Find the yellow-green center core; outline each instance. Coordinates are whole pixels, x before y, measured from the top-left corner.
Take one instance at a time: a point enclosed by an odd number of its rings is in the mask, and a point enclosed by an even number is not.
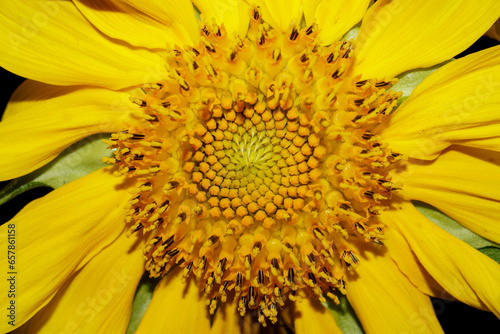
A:
[[[169,52],[165,63],[170,75],[160,82],[143,86],[144,95],[132,98],[139,106],[128,129],[112,135],[108,143],[116,155],[109,162],[117,164],[115,175],[125,175],[138,181],[126,218],[131,233],[139,232],[147,240],[143,249],[147,269],[153,278],[165,274],[176,264],[184,269],[184,280],[194,275],[205,293],[213,314],[219,303],[229,301],[238,303],[241,315],[248,309],[258,309],[259,319],[264,325],[266,317],[276,323],[278,309],[299,293],[324,300],[325,294],[337,302],[336,292],[345,293],[344,281],[347,270],[358,262],[355,249],[350,242],[353,238],[381,244],[384,228],[375,218],[388,208],[392,190],[399,188],[388,180],[388,173],[402,157],[389,149],[373,131],[393,109],[401,93],[387,91],[396,80],[361,79],[351,74],[354,44],[349,41],[320,46],[315,25],[300,30],[295,27],[284,35],[261,20],[257,8],[253,13],[248,34],[244,37],[228,37],[223,27],[206,23],[201,31],[201,43],[194,47],[175,48]]]

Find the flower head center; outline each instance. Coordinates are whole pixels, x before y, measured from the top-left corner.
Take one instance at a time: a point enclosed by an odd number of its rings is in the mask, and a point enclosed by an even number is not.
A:
[[[140,231],[149,239],[143,250],[151,276],[156,277],[164,274],[176,264],[184,268],[184,278],[196,276],[210,301],[211,312],[231,294],[243,315],[247,308],[259,310],[259,321],[264,323],[266,317],[275,323],[277,310],[287,299],[294,300],[298,291],[303,291],[324,301],[324,294],[336,300],[336,291],[344,292],[344,275],[358,260],[348,238],[357,237],[366,242],[382,243],[383,227],[376,219],[388,206],[392,191],[397,188],[388,178],[388,172],[402,156],[392,151],[370,131],[393,110],[400,94],[387,90],[396,80],[361,80],[351,75],[353,42],[340,42],[323,47],[316,41],[317,29],[315,25],[300,30],[294,26],[286,35],[277,31],[261,20],[256,8],[246,38],[229,39],[223,28],[213,24],[203,26],[200,46],[172,49],[166,58],[170,74],[164,81],[143,87],[145,95],[133,100],[141,106],[135,121],[126,131],[114,134],[108,142],[116,155],[108,161],[119,165],[115,173],[135,178],[138,184],[127,215],[131,234]]]
[[[193,133],[189,135],[189,142],[194,150],[188,165],[191,169],[191,181],[199,186],[191,191],[199,203],[208,202],[210,215],[214,218],[224,217],[227,219],[240,218],[243,225],[249,227],[258,221],[267,230],[276,225],[276,221],[286,221],[291,219],[291,211],[295,200],[295,207],[300,210],[311,182],[311,177],[317,179],[321,173],[317,168],[318,162],[312,150],[320,144],[317,136],[311,136],[309,145],[310,126],[300,124],[298,108],[292,108],[285,111],[279,108],[272,110],[266,105],[264,94],[257,92],[255,101],[250,101],[246,95],[247,102],[239,107],[231,101],[226,106],[227,112],[222,113],[220,117],[212,117],[197,125]]]
[[[258,132],[255,127],[252,127],[249,132],[244,134],[242,137],[236,135],[234,139],[234,144],[232,148],[234,150],[235,156],[229,160],[235,164],[235,170],[240,171],[243,176],[246,176],[250,173],[256,175],[258,170],[268,170],[272,165],[272,146],[269,139],[266,135],[265,131]]]

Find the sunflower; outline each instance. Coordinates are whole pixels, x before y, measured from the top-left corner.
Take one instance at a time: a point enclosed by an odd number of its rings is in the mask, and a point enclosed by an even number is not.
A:
[[[95,134],[109,134],[104,141],[112,154],[102,158],[109,165],[66,184],[28,205],[1,228],[17,260],[10,268],[15,297],[2,292],[3,303],[16,311],[1,325],[4,332],[20,327],[26,332],[124,333],[129,322],[134,295],[143,273],[160,280],[137,333],[236,332],[278,323],[298,333],[341,332],[328,306],[339,302],[346,296],[367,333],[442,332],[429,296],[457,300],[500,317],[500,267],[495,261],[435,225],[416,209],[412,200],[430,204],[482,237],[500,244],[499,213],[500,47],[494,47],[445,64],[414,87],[416,69],[437,66],[466,49],[500,17],[499,1],[345,1],[292,0],[286,1],[147,1],[126,0],[32,1],[20,0],[2,5],[0,27],[2,33],[0,65],[10,71],[28,78],[13,95],[0,124],[1,180],[15,179],[44,167],[71,145]],[[2,263],[10,263],[7,252],[2,252]]]

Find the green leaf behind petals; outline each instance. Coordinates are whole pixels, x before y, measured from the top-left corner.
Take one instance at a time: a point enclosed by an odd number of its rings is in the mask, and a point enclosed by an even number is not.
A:
[[[423,202],[413,201],[413,203],[418,210],[425,216],[434,223],[449,233],[467,243],[473,247],[477,249],[487,247],[498,247],[499,245],[484,238],[464,227],[454,220],[443,213],[437,209]]]
[[[33,172],[12,181],[4,188],[0,190],[0,205],[20,194],[31,189],[44,186],[54,188],[58,188],[72,181],[88,174],[100,168],[108,166],[108,164],[102,162],[102,157],[112,155],[111,151],[107,149],[107,145],[101,141],[110,136],[103,134],[88,137],[72,145],[66,149],[54,160],[45,166]]]
[[[500,264],[500,248],[490,246],[492,247],[488,247],[480,248],[479,251],[496,261],[496,262]]]
[[[331,299],[327,298],[327,302],[324,304],[330,311],[334,316],[337,326],[341,329],[343,333],[348,334],[364,334],[364,331],[352,307],[345,296],[339,296],[340,305],[336,305]]]
[[[133,301],[131,317],[129,323],[126,334],[133,334],[137,329],[151,301],[155,287],[159,280],[154,280],[149,278],[149,273],[145,273],[140,282]]]
[[[401,74],[397,77],[399,79],[398,83],[393,86],[390,90],[396,91],[400,91],[404,94],[402,96],[398,101],[398,106],[400,106],[410,95],[414,89],[416,87],[430,74],[444,65],[454,60],[452,59],[439,64],[428,68],[422,69],[418,69],[405,72]]]
[[[360,29],[361,24],[358,24],[350,30],[343,36],[342,40],[348,41],[352,39],[355,40],[357,36]]]

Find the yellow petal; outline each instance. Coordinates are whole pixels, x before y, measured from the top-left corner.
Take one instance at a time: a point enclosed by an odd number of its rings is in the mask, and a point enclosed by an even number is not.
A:
[[[44,197],[29,203],[10,221],[0,227],[0,234],[7,236],[8,231],[14,230],[16,244],[16,264],[12,271],[17,272],[16,288],[19,293],[16,296],[17,311],[16,316],[16,326],[20,326],[50,301],[61,287],[71,276],[117,237],[124,228],[123,223],[127,193],[123,187],[117,188],[124,183],[121,178],[113,177],[107,169],[101,169],[53,191]],[[0,333],[14,329],[4,321],[0,325]],[[2,305],[8,305],[7,293],[0,296]],[[7,252],[2,252],[0,256],[3,263],[7,263]],[[3,237],[0,242],[0,247],[7,249],[6,241]]]
[[[474,148],[478,148],[486,150],[497,151],[500,146],[500,138],[498,137],[489,137],[491,138],[475,139],[477,140],[471,139],[473,140],[469,139],[467,141],[467,146],[473,147]]]
[[[189,334],[210,333],[210,328],[209,309],[205,304],[204,296],[200,292],[196,283],[193,279],[189,279],[186,284],[182,283],[181,276],[182,270],[176,270],[163,278],[156,287],[150,304],[135,334],[148,333],[178,333]]]
[[[250,2],[261,8],[262,18],[265,22],[269,23],[273,28],[278,29],[285,33],[288,32],[293,25],[300,25],[302,15],[301,0],[251,0]]]
[[[137,246],[136,238],[127,238],[123,233],[118,239],[99,253],[72,278],[63,285],[51,302],[20,328],[20,333],[64,333],[77,329],[83,333],[125,333],[128,325],[134,296],[139,281],[144,271],[144,267],[141,250]]]
[[[137,9],[158,21],[167,27],[171,28],[178,36],[179,40],[184,42],[180,45],[188,44],[193,45],[199,43],[200,29],[194,11],[194,9],[190,0],[177,0],[173,1],[157,0],[110,0],[113,2],[120,4],[127,4]]]
[[[128,100],[128,94],[124,93],[95,88],[83,88],[52,86],[32,81],[25,81],[14,94],[7,108],[8,117],[0,123],[0,153],[3,157],[0,161],[0,180],[8,180],[26,174],[41,167],[56,157],[60,152],[73,143],[92,134],[120,131],[125,127],[123,120],[125,111],[140,108]]]
[[[437,283],[421,264],[415,255],[411,250],[411,248],[405,239],[393,228],[387,228],[385,232],[385,238],[383,241],[388,250],[388,254],[394,261],[399,269],[413,285],[414,285],[423,293],[430,296],[441,298],[445,295],[443,288]],[[383,221],[383,216],[380,217]]]
[[[367,333],[443,333],[435,314],[429,297],[420,292],[399,270],[388,254],[381,251],[374,255],[371,251],[363,251],[359,266],[349,275],[346,283],[347,297]],[[365,245],[361,245],[358,249],[363,249]]]
[[[364,19],[357,40],[357,66],[355,70],[366,78],[371,77],[393,77],[408,70],[435,65],[449,59],[464,50],[484,34],[500,15],[500,2],[496,0],[475,1],[465,0],[419,1],[402,1],[382,0],[376,2],[370,9]]]
[[[237,309],[238,304],[232,300],[229,301],[222,305],[224,306],[218,308],[214,317],[212,328],[210,332],[212,334],[234,334],[243,333],[240,323],[241,317]]]
[[[453,147],[454,149],[445,151],[439,158],[432,162],[426,162],[412,159],[410,167],[403,173],[395,177],[394,181],[399,180],[404,183],[403,192],[408,198],[429,203],[474,232],[497,243],[500,243],[500,225],[497,220],[500,215],[500,163],[500,153],[460,147]]]
[[[319,25],[320,30],[319,37],[322,45],[328,45],[341,39],[343,35],[359,22],[361,21],[371,1],[369,0],[342,0],[338,1],[322,0],[303,0],[303,8],[307,26],[315,22]]]
[[[333,314],[321,304],[318,300],[313,297],[305,297],[301,302],[297,301],[294,304],[294,311],[293,316],[295,328],[295,333],[300,334],[319,334],[323,333],[342,334],[342,332],[336,323]]]
[[[205,17],[205,20],[209,23],[211,23],[213,19],[219,25],[224,24],[229,36],[236,34],[243,37],[246,35],[250,20],[250,6],[242,0],[217,0],[213,1],[201,0],[192,0],[195,5]]]
[[[167,45],[173,45],[176,43],[184,44],[185,42],[178,39],[175,33],[168,28],[166,26],[127,4],[114,3],[110,1],[86,0],[78,0],[74,2],[76,6],[85,17],[95,26],[109,37],[122,40],[129,43],[134,46],[145,47],[152,49],[165,49]]]
[[[411,246],[413,251],[425,268],[444,289],[453,297],[469,305],[480,309],[492,311],[496,316],[500,318],[500,286],[498,278],[500,277],[500,265],[490,258],[476,250],[469,245],[449,234],[428,220],[409,202],[402,202],[397,209],[384,212],[384,221],[399,230]]]
[[[316,13],[316,9],[320,3],[321,3],[325,0],[302,0],[302,4],[304,17],[306,25],[309,25],[314,22]]]
[[[391,117],[387,124],[377,130],[395,151],[420,159],[434,159],[440,151],[452,144],[467,145],[482,148],[482,139],[487,139],[486,148],[500,149],[500,46],[475,53],[446,65],[429,75],[412,93],[409,99],[404,102]]]
[[[9,71],[30,79],[57,85],[95,85],[115,89],[137,85],[159,79],[165,75],[164,60],[158,55],[143,49],[132,48],[108,38],[94,28],[70,1],[36,1],[20,0],[5,3],[0,9],[0,35],[4,36],[0,41],[0,65]]]

